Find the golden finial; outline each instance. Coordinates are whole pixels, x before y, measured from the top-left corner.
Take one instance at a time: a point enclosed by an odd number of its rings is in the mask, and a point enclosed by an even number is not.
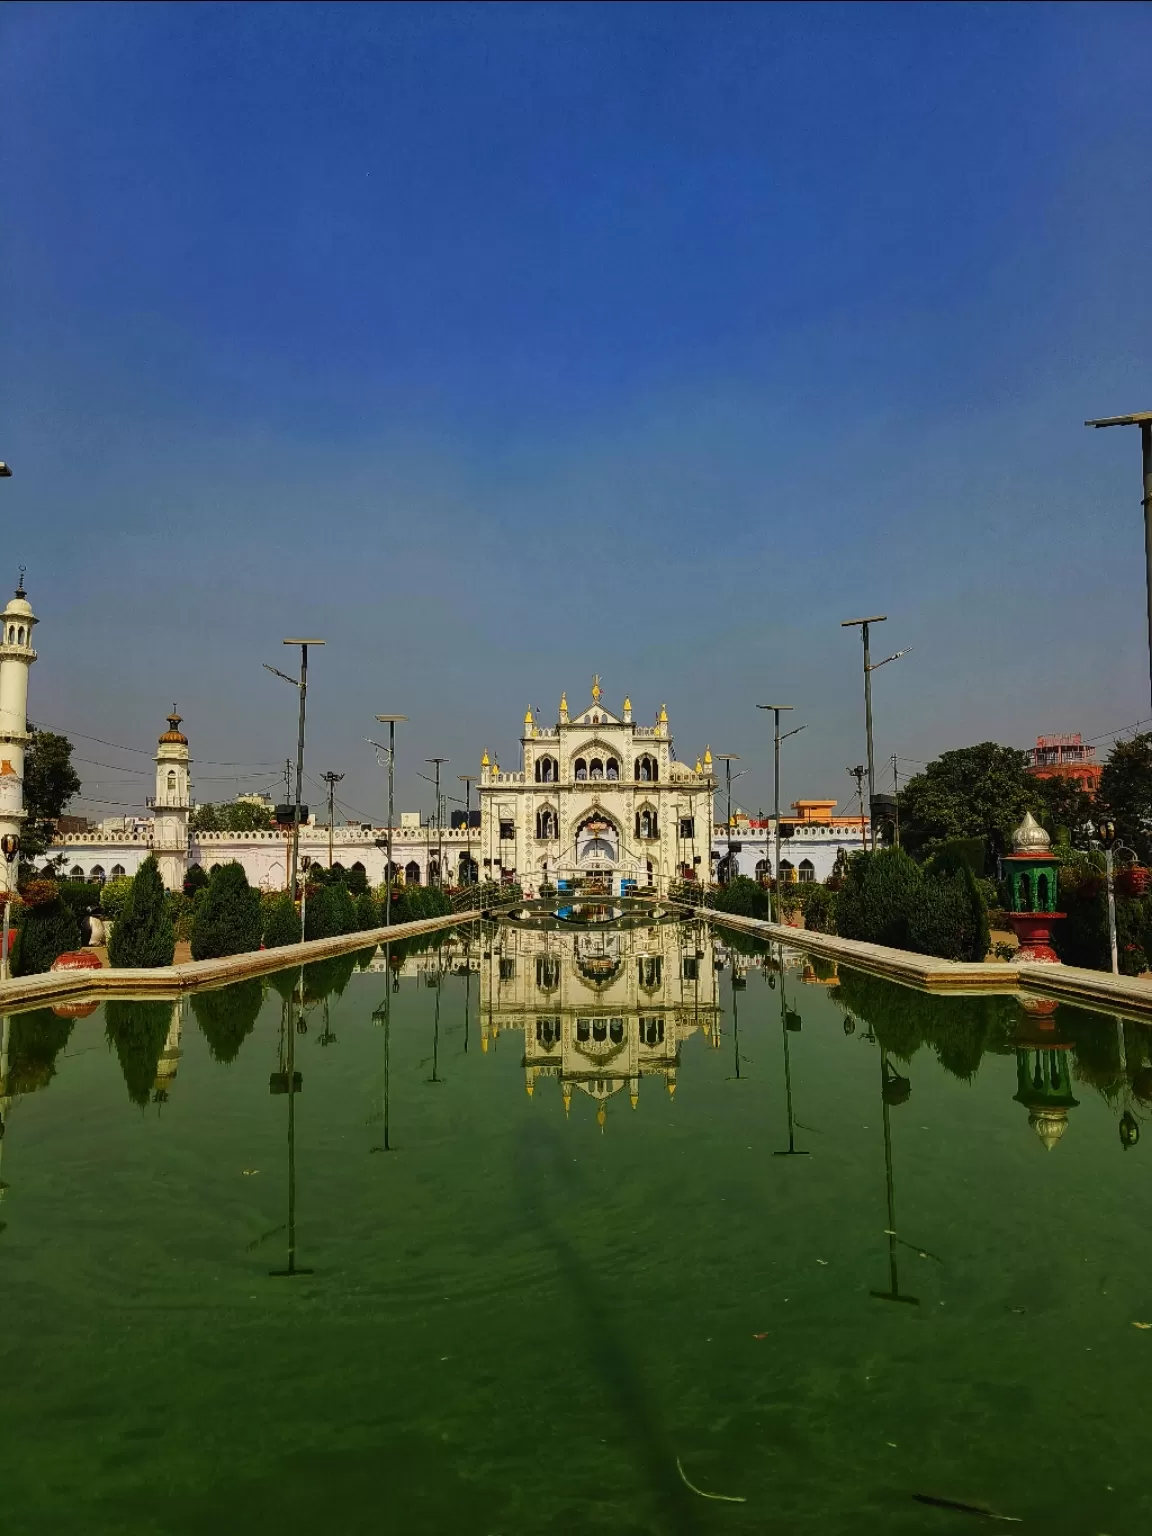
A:
[[[561,723],[567,723],[568,719],[568,705],[565,690],[562,694],[560,704],[560,719]]]
[[[487,1054],[489,1046],[489,1040],[487,1034],[483,1034],[481,1041],[481,1052]]]
[[[658,719],[658,723],[664,725],[668,724],[668,716],[665,704],[662,704],[660,708]]]
[[[630,696],[626,696],[623,703],[623,709],[626,714],[631,712],[632,708],[632,704]]]
[[[631,1108],[634,1110],[638,1107],[638,1092],[632,1091],[630,1095]]]
[[[706,747],[703,761],[704,767],[709,770],[712,766],[712,754],[711,754],[710,745]]]
[[[491,766],[489,756],[486,749],[485,749],[482,756],[481,763],[481,768],[488,768]]]
[[[606,1121],[606,1105],[602,1100],[598,1107],[596,1118],[603,1134]]]
[[[598,674],[593,677],[591,695],[594,703],[599,704],[602,692],[600,676]]]
[[[697,775],[703,774],[702,763],[700,757],[698,756],[695,766],[695,771]]]
[[[572,1089],[570,1083],[563,1083],[562,1088],[563,1104],[565,1116],[568,1117],[570,1110]]]
[[[525,712],[524,723],[527,727],[531,727],[534,723],[533,713],[530,707]]]
[[[492,766],[494,773],[498,775],[500,771],[498,760],[495,760]]]
[[[527,1095],[532,1098],[534,1091],[534,1082],[531,1070],[526,1075],[526,1081],[525,1083]]]
[[[670,1077],[667,1080],[667,1090],[670,1098],[674,1096],[676,1088],[676,1081]]]

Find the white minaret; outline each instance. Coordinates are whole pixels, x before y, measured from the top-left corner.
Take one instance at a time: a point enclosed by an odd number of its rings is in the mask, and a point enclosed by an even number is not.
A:
[[[164,886],[169,890],[182,890],[187,866],[190,795],[190,761],[187,738],[179,730],[181,719],[174,706],[168,720],[169,729],[160,736],[156,758],[156,790],[151,802],[154,812],[152,845]]]
[[[27,703],[30,666],[38,656],[32,645],[32,630],[37,621],[27,600],[21,571],[20,583],[0,618],[0,777],[0,836],[11,834],[22,835],[24,819],[24,762],[30,736],[27,723]],[[10,865],[0,857],[0,888],[6,889],[9,881],[15,884],[18,861]]]

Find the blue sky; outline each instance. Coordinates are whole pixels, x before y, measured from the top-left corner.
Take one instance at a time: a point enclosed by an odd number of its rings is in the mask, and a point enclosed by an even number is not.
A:
[[[710,745],[745,757],[744,803],[768,803],[771,755],[760,700],[792,701],[807,729],[786,748],[785,796],[849,793],[845,766],[863,758],[859,639],[839,619],[886,611],[880,646],[913,651],[876,677],[877,756],[917,760],[987,737],[1024,745],[1040,731],[1108,732],[1149,714],[1137,436],[1085,431],[1084,417],[1152,408],[1150,7],[1131,5],[12,5],[4,7],[0,155],[6,206],[0,237],[0,452],[16,473],[1,484],[5,561],[28,564],[41,658],[32,673],[33,719],[150,750],[172,698],[185,716],[204,798],[231,793],[230,763],[262,785],[294,745],[294,696],[260,668],[292,633],[327,639],[314,667],[308,771],[345,770],[345,803],[379,817],[384,782],[367,745],[376,711],[402,711],[400,802],[430,805],[413,767],[434,753],[473,773],[484,745],[511,764],[527,704],[553,721],[561,688],[582,703],[594,672],[647,721],[666,700],[682,758]],[[141,797],[145,775],[82,763],[92,807]],[[82,756],[137,770],[147,761],[77,739]]]

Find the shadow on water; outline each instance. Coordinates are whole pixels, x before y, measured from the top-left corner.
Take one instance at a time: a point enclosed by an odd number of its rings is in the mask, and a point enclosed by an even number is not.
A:
[[[571,1196],[577,1192],[571,1168],[554,1134],[534,1132],[523,1137],[531,1145],[531,1155],[517,1158],[519,1169],[536,1168],[539,1177],[521,1182],[524,1204],[531,1227],[545,1249],[550,1250],[571,1298],[570,1316],[583,1323],[585,1357],[602,1383],[618,1414],[623,1434],[634,1450],[642,1473],[665,1530],[673,1536],[694,1536],[703,1529],[696,1497],[678,1479],[675,1448],[669,1443],[658,1410],[645,1385],[643,1370],[614,1312],[615,1296],[551,1218],[550,1184]]]

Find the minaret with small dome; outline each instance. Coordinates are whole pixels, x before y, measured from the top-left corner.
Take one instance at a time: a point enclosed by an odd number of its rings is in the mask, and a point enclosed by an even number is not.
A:
[[[0,618],[0,777],[0,836],[22,835],[26,814],[24,806],[24,763],[30,736],[27,718],[27,704],[30,668],[38,655],[32,645],[32,632],[37,620],[27,599],[22,567],[18,586]],[[9,880],[15,885],[18,863],[0,859],[0,889],[8,889]]]
[[[1051,928],[1065,915],[1055,910],[1058,891],[1058,865],[1051,852],[1049,835],[1028,811],[1013,833],[1011,854],[1003,856],[1004,877],[1012,894],[1009,920],[1020,944],[1013,963],[1037,962],[1059,964],[1059,957],[1051,945]]]
[[[156,757],[156,787],[151,802],[154,811],[153,834],[153,849],[164,886],[169,890],[182,890],[186,870],[189,839],[190,794],[190,759],[188,738],[180,730],[182,720],[174,704],[171,714],[167,717],[168,729],[160,735]]]

